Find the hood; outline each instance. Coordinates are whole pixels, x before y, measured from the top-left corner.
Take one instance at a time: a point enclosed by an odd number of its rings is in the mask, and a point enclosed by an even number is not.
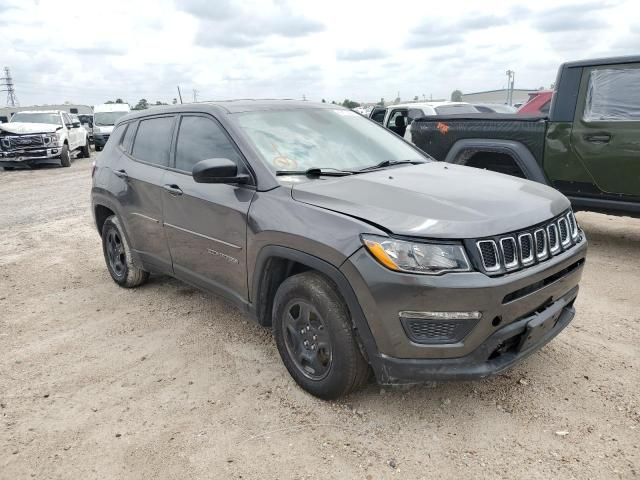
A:
[[[357,175],[334,178],[325,178],[292,185],[292,195],[295,200],[349,215],[376,225],[394,234],[418,237],[445,238],[451,239],[478,238],[520,230],[545,221],[561,213],[571,205],[560,192],[541,184],[484,170],[439,162],[431,162],[425,164],[392,168]]]
[[[25,134],[48,133],[55,132],[62,127],[57,125],[42,123],[33,123],[13,122],[5,123],[0,124],[0,131],[12,134]]]

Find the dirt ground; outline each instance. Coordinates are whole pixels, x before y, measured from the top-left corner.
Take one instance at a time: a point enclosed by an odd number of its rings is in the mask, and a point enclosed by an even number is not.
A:
[[[340,402],[323,402],[298,389],[282,365],[270,333],[249,321],[231,305],[167,277],[154,277],[142,288],[124,291],[110,280],[89,209],[90,160],[77,160],[71,167],[0,173],[0,479],[220,478],[267,479],[337,478],[375,479],[454,478],[636,478],[640,473],[640,220],[580,212],[578,218],[589,239],[590,249],[574,321],[557,339],[522,364],[497,377],[483,381],[385,389],[373,384]]]

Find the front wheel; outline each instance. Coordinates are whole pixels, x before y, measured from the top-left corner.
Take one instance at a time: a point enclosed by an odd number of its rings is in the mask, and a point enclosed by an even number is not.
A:
[[[60,156],[61,166],[66,167],[70,167],[71,163],[71,159],[68,145],[64,144],[62,147]]]
[[[273,326],[276,343],[282,360],[293,379],[305,390],[313,395],[325,399],[334,399],[352,392],[365,384],[368,377],[368,364],[360,352],[348,310],[334,284],[317,272],[305,272],[286,279],[277,290],[273,310]]]
[[[132,261],[131,252],[120,222],[117,216],[113,215],[106,219],[102,229],[102,242],[104,255],[108,270],[113,280],[119,285],[126,288],[133,288],[141,285],[147,281],[150,273],[135,266]]]

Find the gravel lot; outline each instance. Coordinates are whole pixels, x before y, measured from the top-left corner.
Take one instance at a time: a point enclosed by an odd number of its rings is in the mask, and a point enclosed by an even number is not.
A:
[[[283,366],[269,332],[250,322],[230,304],[166,277],[155,277],[139,290],[122,290],[112,282],[105,267],[99,240],[89,212],[90,160],[76,160],[71,167],[0,173],[0,479],[210,478],[274,479],[279,478],[634,478],[640,474],[640,220],[585,213],[577,215],[591,243],[575,320],[557,339],[522,364],[491,380],[389,389],[370,384],[365,390],[338,402],[322,402],[296,387]]]

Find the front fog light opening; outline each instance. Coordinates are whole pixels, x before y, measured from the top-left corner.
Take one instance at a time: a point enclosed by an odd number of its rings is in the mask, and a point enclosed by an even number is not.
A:
[[[438,312],[428,311],[424,312],[408,311],[401,311],[399,314],[400,320],[407,337],[413,342],[417,344],[453,344],[462,341],[477,324],[482,316],[481,312]]]

